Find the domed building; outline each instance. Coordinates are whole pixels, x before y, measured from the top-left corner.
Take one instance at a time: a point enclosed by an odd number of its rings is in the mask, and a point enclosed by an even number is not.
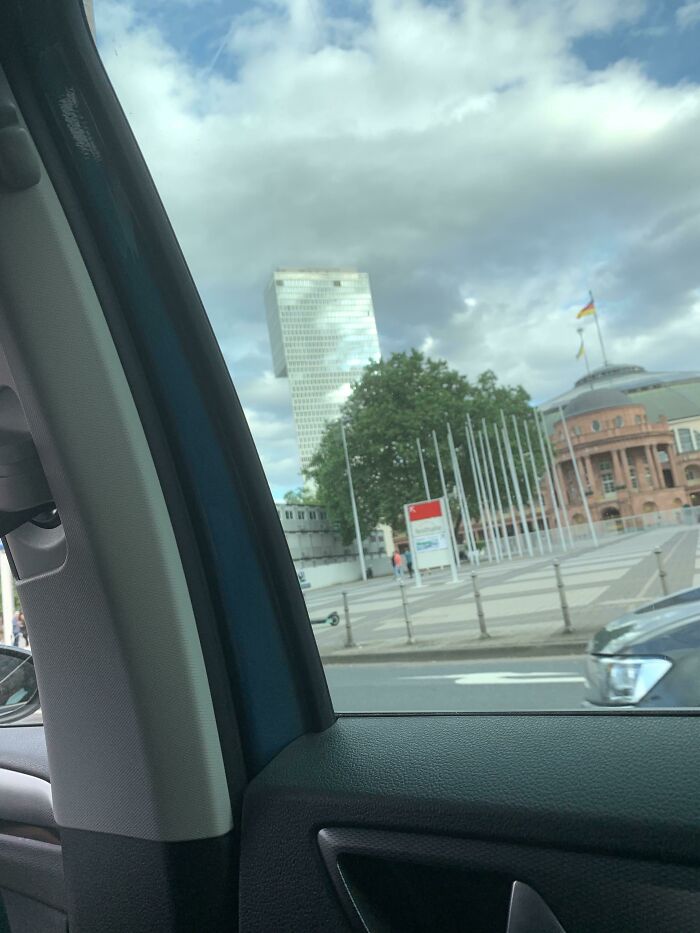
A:
[[[681,453],[700,451],[700,372],[650,372],[638,365],[626,364],[609,364],[592,371],[576,381],[571,389],[538,406],[550,431],[558,416],[559,408],[564,408],[580,396],[599,389],[613,389],[623,393],[632,401],[643,405],[650,422],[657,422],[664,417],[673,431],[677,450]]]
[[[696,458],[700,480],[700,452],[690,451],[680,456],[677,450],[675,433],[668,417],[653,404],[647,393],[660,392],[664,387],[647,385],[646,389],[624,390],[619,385],[590,387],[590,380],[583,391],[572,393],[555,406],[553,399],[543,410],[548,416],[550,438],[555,456],[556,467],[570,520],[575,524],[585,521],[583,504],[569,446],[570,440],[593,522],[678,508],[695,504],[687,474],[687,460]],[[697,420],[700,424],[700,375],[695,390],[698,394]],[[667,399],[673,397],[673,383],[669,381]],[[638,373],[645,373],[640,367],[625,367]],[[569,441],[566,435],[560,412],[563,411]]]

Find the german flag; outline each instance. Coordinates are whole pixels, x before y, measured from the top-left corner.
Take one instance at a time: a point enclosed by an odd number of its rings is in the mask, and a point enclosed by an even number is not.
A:
[[[591,296],[591,300],[577,313],[576,318],[580,319],[587,316],[596,314],[596,309],[594,301]]]

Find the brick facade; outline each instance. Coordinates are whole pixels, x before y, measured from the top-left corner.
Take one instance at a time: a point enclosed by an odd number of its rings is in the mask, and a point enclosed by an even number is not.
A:
[[[628,403],[571,414],[565,413],[566,424],[593,521],[666,510],[700,503],[700,451],[679,455],[676,450],[673,433],[665,419],[650,423],[644,405]],[[570,519],[574,524],[586,521],[580,492],[562,422],[557,419],[550,436],[556,461],[556,468]],[[551,515],[551,502],[548,498],[547,510]]]

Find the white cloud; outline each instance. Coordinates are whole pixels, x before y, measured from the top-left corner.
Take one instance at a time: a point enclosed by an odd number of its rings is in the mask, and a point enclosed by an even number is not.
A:
[[[203,295],[249,417],[269,476],[280,477],[295,455],[286,384],[272,379],[262,298],[264,281],[275,265],[355,265],[370,272],[383,351],[425,345],[472,376],[489,365],[508,382],[523,382],[536,399],[566,388],[576,373],[575,311],[592,287],[601,308],[612,358],[658,367],[660,357],[692,369],[695,352],[682,330],[695,312],[696,264],[700,131],[700,90],[693,83],[661,87],[631,60],[591,73],[571,50],[580,36],[636,21],[644,5],[626,0],[475,0],[435,6],[416,0],[367,0],[355,15],[331,16],[322,0],[258,2],[226,23],[201,65],[170,45],[145,13],[110,0],[95,4],[101,52],[154,176]],[[292,470],[283,482],[285,488],[297,483]]]
[[[700,22],[700,2],[697,0],[691,0],[691,2],[686,2],[676,10],[676,21],[681,28],[689,28]]]

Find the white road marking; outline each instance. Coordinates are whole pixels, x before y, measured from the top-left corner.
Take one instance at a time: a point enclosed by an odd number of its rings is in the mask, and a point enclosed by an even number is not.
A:
[[[571,683],[585,683],[585,677],[571,672],[526,672],[497,671],[493,672],[468,672],[455,674],[435,675],[417,675],[399,678],[405,680],[451,680],[457,685],[465,685],[469,686],[486,685],[550,684]]]

